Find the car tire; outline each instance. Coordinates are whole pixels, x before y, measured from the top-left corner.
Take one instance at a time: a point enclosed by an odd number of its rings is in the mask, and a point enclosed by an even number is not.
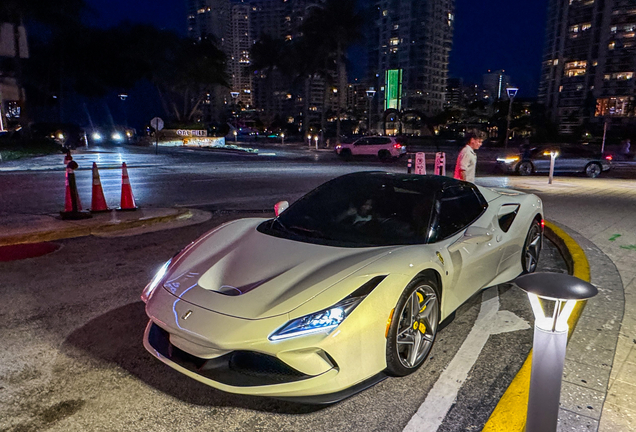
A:
[[[378,158],[382,161],[389,161],[391,158],[391,153],[387,150],[380,150],[378,153]]]
[[[534,171],[534,167],[531,161],[522,161],[517,165],[516,170],[519,175],[523,176],[527,176],[531,175]]]
[[[434,343],[439,324],[440,308],[440,297],[437,282],[431,277],[422,277],[414,280],[406,287],[399,299],[395,308],[392,313],[392,317],[387,336],[386,354],[387,372],[394,376],[406,376],[417,370],[424,362],[428,356]]]
[[[347,149],[342,149],[339,154],[340,157],[344,160],[348,161],[352,159],[352,154],[351,150]]]
[[[532,273],[536,271],[542,247],[542,230],[540,224],[534,219],[528,231],[522,252],[522,257],[521,257],[523,273]]]
[[[587,164],[584,171],[587,177],[591,178],[595,178],[599,176],[600,175],[602,171],[602,166],[598,163],[594,162],[590,162],[592,163]]]

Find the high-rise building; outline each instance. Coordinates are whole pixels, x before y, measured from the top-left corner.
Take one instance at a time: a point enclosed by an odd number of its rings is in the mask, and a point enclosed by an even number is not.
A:
[[[506,75],[504,70],[499,70],[492,72],[489,70],[487,74],[483,74],[482,81],[482,88],[488,92],[489,100],[496,101],[503,99],[508,99],[506,88],[511,86],[510,76]]]
[[[374,17],[373,28],[368,39],[369,63],[369,76],[377,78],[376,88],[380,89],[376,110],[380,113],[389,109],[394,109],[399,111],[413,109],[430,115],[440,111],[444,108],[447,83],[449,53],[451,49],[454,24],[454,0],[373,0]]]
[[[635,95],[636,49],[636,3],[632,0],[550,0],[539,99],[543,103],[550,118],[558,124],[561,133],[573,133],[576,127],[588,122],[599,124],[605,121],[615,124],[636,124],[634,99]]]

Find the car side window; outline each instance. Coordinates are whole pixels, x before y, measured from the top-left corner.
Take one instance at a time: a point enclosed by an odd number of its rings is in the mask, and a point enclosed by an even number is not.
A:
[[[355,145],[369,145],[369,139],[360,139],[353,144]]]
[[[432,230],[429,242],[439,241],[449,237],[466,228],[479,217],[483,213],[487,206],[486,202],[476,190],[469,186],[460,185],[451,187],[443,190],[438,199],[435,206],[435,224]]]

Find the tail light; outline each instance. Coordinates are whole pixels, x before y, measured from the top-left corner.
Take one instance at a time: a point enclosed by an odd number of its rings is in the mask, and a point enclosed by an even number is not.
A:
[[[540,223],[542,231],[544,231],[545,225],[545,220],[543,219],[541,219],[541,223]]]
[[[396,143],[392,146],[396,149],[401,149],[403,147],[402,144],[398,143]]]
[[[338,150],[342,149],[342,146],[340,145],[336,145],[335,149]]]
[[[612,161],[613,159],[612,155],[608,155],[604,157],[606,158],[605,159],[609,161]]]

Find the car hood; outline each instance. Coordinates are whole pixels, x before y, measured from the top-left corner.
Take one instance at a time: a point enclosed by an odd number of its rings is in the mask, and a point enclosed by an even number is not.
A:
[[[342,248],[305,243],[266,235],[255,228],[266,219],[242,219],[225,225],[206,235],[185,249],[174,261],[164,279],[163,287],[174,295],[186,301],[215,312],[247,319],[260,319],[288,313],[348,276],[389,253],[395,247],[359,248]]]

